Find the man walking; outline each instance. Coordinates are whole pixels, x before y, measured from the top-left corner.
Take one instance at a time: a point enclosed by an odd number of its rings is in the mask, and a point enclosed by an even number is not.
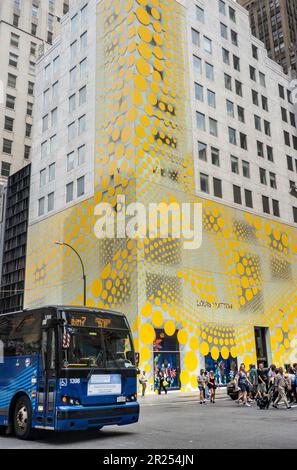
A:
[[[292,408],[291,407],[288,402],[286,394],[286,390],[287,382],[285,377],[283,368],[279,368],[278,373],[275,378],[275,382],[274,383],[277,390],[278,394],[277,398],[273,404],[273,408],[278,408],[278,402],[283,401],[287,408],[288,409]]]
[[[146,372],[144,371],[143,371],[139,380],[139,381],[142,386],[142,397],[144,398],[145,396],[148,380],[146,376]]]

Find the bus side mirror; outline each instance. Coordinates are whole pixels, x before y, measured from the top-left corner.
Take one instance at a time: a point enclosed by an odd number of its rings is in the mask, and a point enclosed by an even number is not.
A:
[[[141,353],[137,352],[135,354],[135,364],[137,368],[138,368],[140,360],[140,354]]]

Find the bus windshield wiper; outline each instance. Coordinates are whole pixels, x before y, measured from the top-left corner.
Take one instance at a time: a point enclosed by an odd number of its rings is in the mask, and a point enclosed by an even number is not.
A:
[[[98,368],[98,361],[100,357],[103,353],[103,352],[101,349],[96,357],[95,361],[96,365],[93,366],[90,370],[87,376],[87,380],[88,382],[90,378],[93,374],[96,368],[97,366]]]

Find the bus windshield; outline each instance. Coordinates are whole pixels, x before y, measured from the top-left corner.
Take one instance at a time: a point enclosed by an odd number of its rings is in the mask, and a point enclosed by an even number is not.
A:
[[[63,362],[64,368],[105,368],[120,369],[135,367],[135,360],[132,342],[129,331],[124,330],[93,328],[76,328],[70,327],[67,332],[68,338],[65,344],[63,339]]]

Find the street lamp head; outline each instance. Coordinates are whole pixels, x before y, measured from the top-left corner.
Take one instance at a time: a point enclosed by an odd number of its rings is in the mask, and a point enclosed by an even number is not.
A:
[[[54,243],[61,246],[65,244],[64,243],[60,241],[57,241]]]

